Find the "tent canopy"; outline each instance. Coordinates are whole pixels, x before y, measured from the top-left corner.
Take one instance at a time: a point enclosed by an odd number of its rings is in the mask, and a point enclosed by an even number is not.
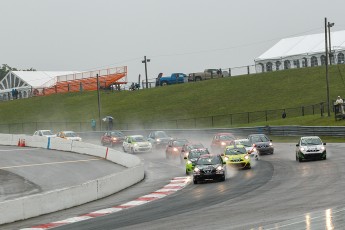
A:
[[[317,53],[325,52],[325,36],[324,32],[319,34],[315,34],[296,37],[282,39],[272,47],[256,59],[254,61],[277,59],[281,59],[285,57],[289,57],[293,56],[310,54]],[[331,46],[332,50],[345,50],[345,30],[343,31],[337,31],[331,32]]]

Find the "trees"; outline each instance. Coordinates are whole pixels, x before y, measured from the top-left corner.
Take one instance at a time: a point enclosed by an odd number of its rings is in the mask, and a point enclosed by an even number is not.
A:
[[[9,71],[16,71],[19,69],[11,67],[10,66],[6,64],[2,64],[2,67],[0,69],[0,81],[4,78]],[[23,70],[26,71],[36,71],[35,69],[31,68],[29,69]]]

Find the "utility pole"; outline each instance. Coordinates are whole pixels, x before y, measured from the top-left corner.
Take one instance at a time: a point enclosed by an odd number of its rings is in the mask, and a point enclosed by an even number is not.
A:
[[[326,72],[326,79],[327,95],[327,109],[328,117],[330,117],[330,109],[329,88],[329,84],[328,67],[328,46],[327,37],[328,39],[327,33],[328,29],[327,18],[325,18],[325,56]]]
[[[100,131],[102,131],[102,127],[101,112],[100,98],[99,83],[99,76],[97,73],[96,77],[97,75],[97,87],[98,103],[98,113],[99,117]]]
[[[145,64],[145,70],[146,84],[146,90],[148,88],[148,84],[147,69],[147,62],[150,62],[150,59],[147,59],[145,55],[144,58],[145,59],[141,62]]]
[[[331,57],[333,57],[331,46],[331,35],[330,28],[334,26],[334,23],[327,22],[329,23],[327,24],[328,30],[328,34],[329,50],[329,60],[331,66],[332,64],[332,60],[333,60],[335,59]]]

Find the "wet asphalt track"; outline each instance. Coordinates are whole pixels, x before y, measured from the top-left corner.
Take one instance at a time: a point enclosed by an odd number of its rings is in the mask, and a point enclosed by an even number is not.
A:
[[[165,198],[140,206],[109,215],[57,228],[56,229],[180,229],[302,229],[345,229],[344,205],[345,201],[345,170],[344,165],[345,161],[344,144],[327,144],[328,156],[327,161],[296,162],[294,154],[295,144],[275,144],[275,154],[262,156],[262,160],[257,163],[251,170],[229,171],[229,178],[224,182],[214,182],[194,185],[190,184],[185,188]],[[121,204],[156,190],[168,183],[170,179],[176,176],[184,176],[184,169],[177,160],[166,161],[164,152],[137,154],[145,161],[146,177],[143,182],[112,196],[82,206],[16,223],[1,226],[1,229],[17,229],[64,219],[97,210]]]

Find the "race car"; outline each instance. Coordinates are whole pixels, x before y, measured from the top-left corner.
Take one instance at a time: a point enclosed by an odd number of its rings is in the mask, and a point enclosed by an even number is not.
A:
[[[187,175],[193,171],[195,166],[195,164],[197,160],[201,155],[210,154],[208,150],[209,149],[203,148],[199,148],[201,149],[193,149],[188,152],[187,156],[184,157],[184,158],[186,161],[186,173]]]
[[[321,139],[317,136],[303,136],[305,137],[301,137],[299,141],[296,145],[296,161],[302,162],[304,160],[314,160],[318,159],[322,160],[326,160],[327,156],[325,144],[327,143],[323,143]]]
[[[252,159],[259,160],[260,158],[258,153],[255,147],[256,146],[253,146],[249,140],[250,139],[237,139],[234,141],[235,145],[243,145],[245,148],[248,154],[250,154],[250,156]]]
[[[154,131],[149,134],[147,139],[152,145],[154,149],[162,149],[166,148],[167,145],[169,141],[173,139],[173,138],[168,135],[165,131]]]
[[[195,164],[195,167],[193,171],[193,183],[196,184],[200,181],[210,180],[214,180],[225,181],[226,174],[226,170],[225,163],[219,155],[205,154],[207,155],[201,155],[197,160]]]
[[[249,141],[254,145],[259,155],[268,154],[273,154],[274,152],[274,147],[272,141],[269,137],[264,134],[249,134],[248,137]]]
[[[145,139],[142,135],[130,135],[132,136],[127,136],[122,145],[123,147],[123,151],[126,152],[134,153],[141,152],[148,152],[152,151],[152,144]]]
[[[222,154],[222,157],[223,159],[228,165],[233,166],[239,168],[243,168],[250,169],[251,167],[251,160],[250,156],[243,145],[230,145],[225,148],[224,154]]]
[[[61,131],[57,133],[57,137],[58,137],[69,140],[76,141],[82,141],[82,138],[77,135],[74,131]]]
[[[222,153],[225,147],[229,145],[233,144],[234,140],[236,139],[234,135],[231,133],[218,133],[216,134],[215,134],[212,140],[211,144],[211,148],[212,152],[218,153]]]
[[[101,137],[101,144],[104,145],[108,144],[112,146],[116,146],[120,145],[121,146],[125,138],[125,136],[122,132],[118,131],[106,131]]]
[[[174,139],[169,141],[167,146],[166,149],[166,158],[168,159],[172,157],[172,158],[176,158],[179,157],[182,149],[182,146],[187,143],[189,143],[190,142],[186,139]]]
[[[204,148],[203,144],[201,143],[187,143],[183,145],[181,150],[180,157],[180,163],[183,164],[185,163],[185,157],[187,157],[189,152],[193,149],[200,149]]]

